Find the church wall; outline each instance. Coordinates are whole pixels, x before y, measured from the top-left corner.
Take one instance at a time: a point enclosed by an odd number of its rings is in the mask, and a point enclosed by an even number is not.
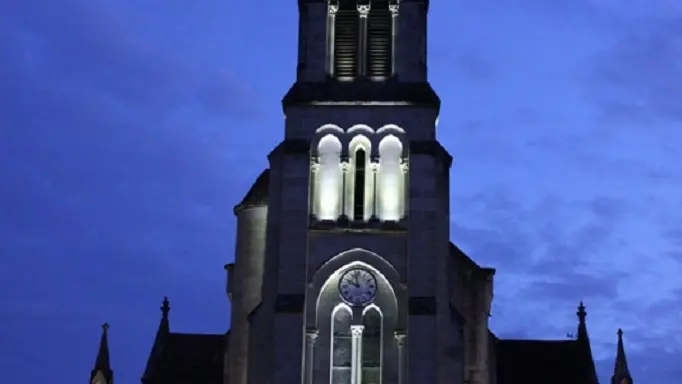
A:
[[[289,107],[286,112],[286,127],[285,138],[290,139],[297,139],[312,140],[316,129],[328,124],[335,124],[345,130],[357,124],[366,124],[375,130],[387,124],[394,124],[404,129],[408,140],[422,141],[435,139],[435,122],[438,117],[438,111],[430,108],[403,106],[327,106],[320,105],[313,107]]]
[[[248,380],[248,384],[267,384],[275,382],[300,382],[300,365],[290,369],[283,368],[282,360],[291,362],[291,355],[301,356],[302,337],[293,342],[291,333],[302,333],[302,313],[275,313],[278,294],[303,294],[305,289],[305,258],[307,246],[309,155],[305,153],[288,153],[286,147],[280,145],[270,155],[270,179],[267,226],[266,251],[262,292],[263,296],[262,304],[250,319],[252,328],[257,328],[259,332],[250,334]],[[297,380],[290,380],[294,375]]]
[[[488,384],[491,365],[489,348],[490,344],[488,322],[490,307],[492,300],[492,270],[481,268],[462,254],[453,254],[452,258],[453,262],[453,285],[451,289],[451,296],[456,307],[465,319],[464,339],[465,349],[465,377],[472,384]]]
[[[231,277],[234,281],[230,282],[232,288],[231,329],[228,355],[229,357],[228,373],[230,384],[246,384],[249,328],[248,315],[261,302],[261,294],[266,235],[267,207],[263,206],[244,209],[237,214],[237,233],[234,272]]]
[[[268,251],[277,259],[278,271],[276,292],[270,294],[274,296],[286,294],[305,294],[305,274],[307,243],[309,172],[309,154],[289,154],[281,153],[271,158],[271,163],[277,163],[281,178],[281,183],[275,195],[281,199],[281,208],[277,214],[280,225],[275,235],[275,241],[269,243]],[[296,383],[301,381],[301,359],[291,359],[291,356],[302,356],[303,336],[303,312],[299,313],[275,313],[274,318],[274,354],[275,359],[273,383]]]
[[[444,256],[443,252],[447,249],[447,240],[444,246],[439,235],[439,222],[438,217],[443,208],[438,196],[436,174],[435,170],[438,166],[437,159],[429,155],[410,155],[409,177],[408,225],[408,247],[409,253],[408,274],[408,281],[411,296],[435,296],[437,279],[436,271],[438,259]]]
[[[443,383],[451,383],[454,377],[461,377],[461,355],[455,351],[462,346],[458,339],[456,329],[452,324],[450,316],[446,265],[449,249],[449,215],[448,164],[433,156],[422,154],[411,154],[409,176],[409,213],[408,218],[409,234],[408,247],[409,251],[408,278],[410,296],[419,296],[434,297],[436,301],[436,315],[427,319],[416,316],[410,316],[408,332],[409,370],[423,373],[432,372],[433,378],[430,382]],[[425,331],[430,339],[427,344],[423,339]],[[414,350],[416,342],[419,349]]]
[[[300,16],[299,45],[300,49],[299,56],[299,80],[306,81],[322,81],[326,79],[326,64],[327,50],[326,46],[327,38],[327,5],[325,0],[317,3],[302,3],[300,7],[301,11]]]
[[[453,313],[450,299],[451,277],[448,267],[450,259],[450,195],[450,164],[445,162],[441,159],[434,159],[431,171],[435,180],[435,190],[431,192],[438,208],[433,214],[435,222],[434,235],[437,239],[438,249],[438,257],[435,261],[436,275],[437,318],[438,340],[438,383],[450,383],[463,381],[464,373],[464,367],[463,358],[464,354],[463,327],[462,320]]]
[[[488,380],[486,384],[497,384],[497,376],[496,374],[497,370],[497,338],[490,332],[488,332]]]
[[[275,363],[273,383],[300,383],[302,375],[302,357],[304,341],[303,339],[302,314],[296,313],[277,313],[275,320],[275,331],[276,339],[273,347],[276,359]]]
[[[283,208],[278,212],[278,218],[280,225],[275,241],[277,245],[273,245],[272,252],[276,253],[280,259],[279,263],[278,294],[291,294],[302,293],[305,287],[305,280],[307,245],[307,237],[309,206],[309,172],[310,162],[308,154],[288,155],[281,158],[283,169],[280,196]]]
[[[402,82],[413,82],[426,81],[427,72],[426,67],[426,30],[427,14],[425,4],[417,2],[401,2],[399,12],[396,51],[395,56],[399,58],[396,62],[396,73]]]
[[[353,248],[361,248],[377,254],[387,260],[398,272],[402,277],[406,276],[406,235],[403,233],[386,233],[383,237],[380,233],[374,232],[368,233],[334,232],[312,231],[309,236],[308,265],[308,275],[310,279],[319,268],[323,264],[336,255]]]
[[[410,316],[408,328],[407,353],[408,357],[408,383],[437,383],[436,379],[437,369],[437,333],[436,320],[435,316],[425,315],[420,316]],[[457,381],[452,384],[460,384]]]

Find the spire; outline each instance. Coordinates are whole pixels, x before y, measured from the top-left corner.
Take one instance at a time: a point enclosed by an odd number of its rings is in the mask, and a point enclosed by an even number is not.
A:
[[[577,315],[579,320],[577,336],[577,341],[581,356],[581,361],[582,369],[586,377],[585,378],[586,382],[597,384],[598,379],[591,349],[590,341],[587,330],[586,319],[587,314],[583,302],[581,301],[578,307]]]
[[[108,333],[109,325],[105,322],[102,326],[102,333],[98,352],[93,370],[91,372],[90,382],[93,384],[113,384],[113,370],[111,369],[110,362],[108,342]]]
[[[632,380],[627,363],[623,340],[623,333],[622,329],[618,329],[617,335],[618,335],[617,353],[615,361],[614,369],[614,373],[612,379],[612,384],[632,384]]]
[[[169,301],[167,297],[164,297],[161,308],[160,308],[162,312],[162,324],[165,320],[166,324],[168,321],[168,317],[170,309]]]
[[[160,308],[162,314],[161,319],[150,355],[148,359],[145,371],[141,381],[146,382],[152,379],[162,348],[165,343],[170,332],[169,319],[170,306],[168,298],[164,297],[162,304]]]

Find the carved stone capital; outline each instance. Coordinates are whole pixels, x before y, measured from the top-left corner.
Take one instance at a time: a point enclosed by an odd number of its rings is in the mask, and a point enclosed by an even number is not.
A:
[[[341,162],[341,168],[344,173],[347,173],[350,169],[350,163],[348,161],[345,161]]]
[[[392,16],[394,17],[398,16],[399,6],[396,2],[395,4],[391,3],[393,4],[389,4],[389,11],[390,11]]]
[[[371,7],[371,5],[367,4],[358,4],[357,7],[360,17],[368,17]]]
[[[311,165],[311,170],[313,174],[317,173],[319,171],[320,167],[319,163],[315,162],[314,161]]]
[[[405,344],[407,337],[406,333],[405,333],[401,331],[399,332],[395,332],[394,336],[399,347],[403,347]]]
[[[356,326],[351,326],[351,332],[352,336],[359,337],[361,336],[363,332],[364,326],[360,325],[354,325]]]
[[[328,14],[331,16],[335,16],[339,9],[339,7],[337,3],[334,3],[330,2],[330,3],[328,6]]]
[[[319,333],[318,329],[314,328],[309,328],[307,329],[306,330],[306,338],[308,343],[311,344],[315,343],[315,342],[319,335]]]

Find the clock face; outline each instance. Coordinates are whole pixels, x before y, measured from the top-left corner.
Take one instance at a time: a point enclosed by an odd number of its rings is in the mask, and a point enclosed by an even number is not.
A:
[[[339,291],[342,298],[347,302],[354,305],[362,305],[367,304],[375,298],[377,289],[377,284],[376,279],[368,270],[360,268],[354,268],[345,272],[341,277],[339,284]]]

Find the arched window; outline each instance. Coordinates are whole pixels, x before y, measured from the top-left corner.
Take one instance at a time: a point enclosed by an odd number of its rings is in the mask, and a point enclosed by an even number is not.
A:
[[[405,184],[401,164],[402,150],[403,152],[402,144],[396,136],[392,135],[388,135],[379,143],[379,154],[380,158],[379,162],[378,189],[377,187],[380,208],[379,215],[382,220],[389,221],[397,221],[402,218],[404,209],[404,192]]]
[[[352,312],[350,308],[343,304],[341,304],[334,309],[332,316],[332,320],[331,333],[332,337],[331,350],[331,358],[332,368],[330,374],[330,384],[351,384],[352,362],[352,337],[351,332]]]
[[[363,148],[359,148],[355,153],[354,160],[354,195],[353,220],[357,220],[359,221],[364,219],[365,205],[365,184],[367,160],[367,154]]]
[[[371,8],[368,17],[367,32],[366,61],[367,75],[373,80],[383,80],[389,77],[392,72],[392,41],[393,37],[392,22],[392,16],[389,10],[389,0],[371,0]]]
[[[321,139],[318,145],[319,165],[315,179],[315,197],[316,205],[315,213],[319,220],[335,220],[339,217],[342,185],[342,173],[340,161],[341,148],[342,148],[341,142],[334,135],[328,134]]]
[[[374,198],[373,193],[374,185],[374,179],[370,167],[371,144],[368,138],[363,135],[357,135],[351,141],[349,145],[349,166],[346,182],[346,213],[348,217],[355,221],[365,221],[369,219],[372,214],[372,210]]]
[[[381,384],[382,362],[382,345],[383,319],[381,314],[377,307],[371,306],[365,309],[363,316],[362,355],[362,363],[361,384]]]
[[[355,78],[358,70],[359,49],[359,16],[356,5],[356,1],[352,0],[338,0],[338,6],[335,15],[330,20],[329,30],[333,36],[330,40],[332,55],[332,71],[333,76],[340,80],[345,81],[351,80]]]

